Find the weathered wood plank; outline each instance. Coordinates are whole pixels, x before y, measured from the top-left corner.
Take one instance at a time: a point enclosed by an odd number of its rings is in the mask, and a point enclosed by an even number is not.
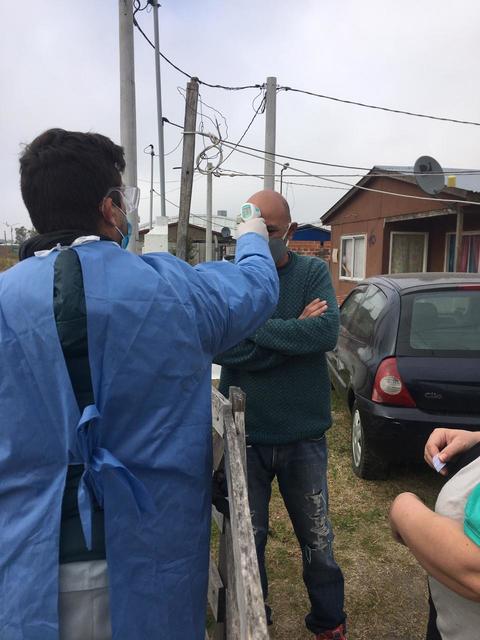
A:
[[[237,433],[237,427],[232,414],[226,414],[224,423],[226,447],[225,451],[226,459],[225,463],[229,493],[232,545],[235,567],[235,589],[240,621],[241,640],[268,640],[268,636],[263,599],[260,583],[258,564],[255,549],[248,498],[248,494],[244,466],[244,457],[242,453],[240,444],[241,438]],[[228,592],[232,587],[232,582],[227,582],[227,612],[230,602]]]
[[[208,601],[214,617],[217,622],[224,622],[225,618],[225,588],[214,560],[211,554],[210,558],[209,571],[208,596]]]
[[[242,455],[242,462],[246,478],[247,477],[246,448],[245,414],[246,404],[246,395],[239,387],[231,387],[229,390],[229,398],[232,408],[240,451]]]
[[[231,405],[226,399],[216,388],[212,387],[212,424],[214,429],[221,436],[223,436],[224,422],[225,415],[231,412]]]
[[[220,532],[223,532],[224,524],[224,517],[222,513],[220,513],[212,504],[212,518],[218,528]]]
[[[213,452],[213,469],[217,470],[219,467],[224,455],[224,441],[223,437],[219,434],[217,430],[214,430],[212,438]]]
[[[225,520],[225,555],[227,571],[226,612],[226,640],[247,640],[242,634],[242,629],[241,616],[239,608],[236,584],[236,574],[238,570],[236,567],[233,548],[232,531],[230,520]]]

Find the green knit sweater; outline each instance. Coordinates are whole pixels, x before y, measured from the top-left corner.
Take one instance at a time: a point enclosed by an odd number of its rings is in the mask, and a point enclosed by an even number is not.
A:
[[[277,308],[272,318],[252,336],[227,352],[216,357],[215,362],[222,365],[220,391],[228,397],[228,387],[233,386],[241,387],[246,393],[246,429],[249,443],[264,444],[281,444],[319,437],[331,426],[330,395],[330,385],[325,354],[334,348],[337,340],[339,323],[338,306],[326,263],[321,260],[290,253],[288,265],[278,270],[280,282],[280,296]],[[298,320],[305,307],[316,298],[328,301],[328,310],[322,317]]]

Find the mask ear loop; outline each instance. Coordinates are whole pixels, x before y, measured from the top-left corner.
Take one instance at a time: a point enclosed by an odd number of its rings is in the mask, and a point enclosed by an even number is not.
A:
[[[288,226],[287,230],[282,239],[284,240],[287,247],[289,246],[289,239],[286,239],[290,230],[291,227],[293,223],[291,221]]]
[[[128,239],[125,245],[125,241],[127,237],[125,234],[122,233],[122,232],[115,224],[114,227],[120,235],[122,239],[121,245],[123,249],[124,247],[125,249],[128,244]],[[125,217],[127,221],[127,226],[129,226],[130,222],[128,221],[128,217],[124,210],[119,206],[112,200],[113,206],[115,206]],[[103,214],[103,209],[104,203],[106,198],[104,198],[102,204],[102,212]],[[129,236],[128,234],[128,238],[129,240]]]

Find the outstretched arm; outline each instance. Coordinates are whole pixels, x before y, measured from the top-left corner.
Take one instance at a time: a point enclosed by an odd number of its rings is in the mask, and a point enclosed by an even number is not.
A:
[[[407,546],[427,573],[456,593],[468,599],[480,602],[480,548],[465,535],[462,529],[462,524],[432,511],[413,493],[401,493],[393,502],[390,512],[390,522],[394,537]]]

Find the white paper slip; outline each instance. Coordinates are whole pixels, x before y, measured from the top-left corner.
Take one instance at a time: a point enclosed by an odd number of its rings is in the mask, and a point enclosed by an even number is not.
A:
[[[434,456],[432,460],[434,467],[437,472],[440,472],[446,465],[447,464],[439,460],[438,454]]]

